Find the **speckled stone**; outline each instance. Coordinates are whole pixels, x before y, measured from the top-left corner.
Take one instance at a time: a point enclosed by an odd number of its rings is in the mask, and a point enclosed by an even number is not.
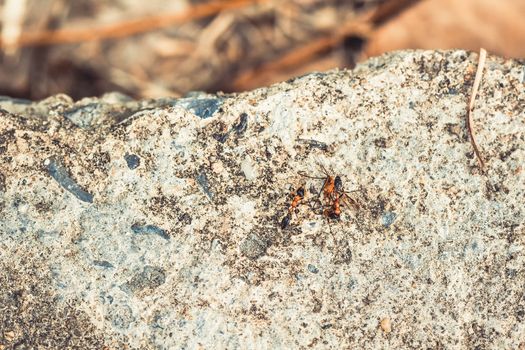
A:
[[[481,171],[466,133],[465,116],[477,63],[477,54],[460,51],[405,51],[370,59],[352,70],[315,73],[270,87],[236,95],[199,95],[177,100],[134,101],[117,93],[75,102],[62,94],[36,103],[0,98],[0,348],[135,348],[139,349],[380,348],[515,349],[525,345],[525,207],[525,106],[524,63],[489,56],[473,114],[475,134],[487,167]],[[340,175],[350,200],[341,200],[342,215],[336,220],[324,217],[325,200],[318,196],[326,173]],[[292,201],[292,193],[304,184],[305,197],[291,213],[289,226],[283,230],[279,226]]]

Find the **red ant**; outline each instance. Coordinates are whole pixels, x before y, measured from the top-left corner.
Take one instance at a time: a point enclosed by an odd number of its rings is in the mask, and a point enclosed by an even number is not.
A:
[[[319,164],[326,177],[315,177],[307,175],[303,172],[300,172],[300,175],[311,178],[318,179],[325,179],[322,187],[317,197],[320,197],[322,192],[325,202],[325,206],[331,206],[323,211],[324,216],[334,219],[339,219],[341,212],[341,202],[345,201],[345,205],[359,208],[359,205],[351,198],[347,194],[343,187],[342,179],[339,175],[331,176],[325,168],[320,164]]]
[[[350,198],[344,190],[340,192],[335,194],[335,197],[330,208],[324,210],[323,215],[331,219],[339,220],[341,211],[341,203],[343,200],[346,206],[353,206],[359,208],[359,206],[354,200]]]
[[[319,198],[322,192],[325,202],[328,204],[334,200],[334,191],[342,191],[342,179],[338,176],[333,176],[329,175],[328,171],[320,164],[319,164],[325,177],[316,177],[307,175],[303,172],[299,172],[300,175],[303,176],[315,179],[324,179],[323,185],[318,195]]]
[[[340,205],[340,200],[341,196],[336,196],[331,206],[323,211],[323,215],[329,218],[334,219],[339,219],[340,217],[341,212]]]
[[[292,214],[295,209],[298,205],[301,200],[304,199],[305,194],[305,190],[303,185],[297,189],[297,191],[293,195],[293,199],[288,211],[287,215],[282,219],[281,224],[281,228],[284,229],[288,226],[291,220]]]

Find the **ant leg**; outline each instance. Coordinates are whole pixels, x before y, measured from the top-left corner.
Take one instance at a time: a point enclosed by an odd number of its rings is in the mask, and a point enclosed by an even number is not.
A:
[[[298,171],[298,174],[301,176],[314,179],[323,179],[326,177],[322,177],[312,176],[307,174],[303,171]]]
[[[349,196],[348,196],[347,192],[343,192],[340,197],[342,200],[346,205],[346,206],[354,208],[356,210],[362,209],[361,208],[361,207],[354,199]]]
[[[319,162],[319,166],[321,167],[322,171],[325,175],[327,178],[329,175],[329,173],[325,167]]]

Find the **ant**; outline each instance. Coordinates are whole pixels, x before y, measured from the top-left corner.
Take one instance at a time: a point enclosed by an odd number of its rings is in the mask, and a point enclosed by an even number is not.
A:
[[[340,206],[340,202],[341,196],[336,196],[331,206],[323,211],[323,215],[331,219],[338,220],[340,217],[341,211]]]
[[[285,229],[289,224],[291,220],[293,211],[295,210],[301,200],[304,199],[305,193],[305,191],[304,186],[300,186],[297,190],[293,195],[293,199],[288,211],[287,215],[282,219],[281,224],[281,229]]]
[[[310,176],[300,171],[300,175],[311,178],[318,179],[324,179],[323,185],[318,195],[318,199],[322,192],[325,203],[325,206],[329,206],[330,208],[324,210],[323,215],[333,219],[339,219],[341,212],[341,202],[344,201],[346,206],[353,206],[359,208],[359,206],[353,199],[349,197],[347,193],[344,189],[342,180],[339,175],[333,176],[329,174],[325,167],[321,164],[319,164],[325,177],[316,177]]]
[[[338,220],[340,219],[341,209],[341,201],[347,206],[353,206],[359,208],[359,206],[356,201],[349,197],[347,193],[343,190],[335,194],[335,197],[330,208],[324,210],[323,215],[331,219]]]
[[[331,176],[323,165],[319,164],[325,177],[321,177],[311,176],[301,171],[298,173],[302,176],[315,179],[324,179],[323,185],[318,195],[318,199],[323,193],[323,198],[328,205],[334,198],[334,191],[342,191],[342,179],[338,176]]]

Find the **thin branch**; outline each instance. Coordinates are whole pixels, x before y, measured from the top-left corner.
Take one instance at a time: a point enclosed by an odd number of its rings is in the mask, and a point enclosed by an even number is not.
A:
[[[376,26],[380,26],[386,22],[394,18],[410,7],[414,5],[421,0],[392,0],[384,3],[380,4],[371,16],[370,21]]]
[[[467,113],[467,118],[466,125],[467,123],[467,128],[474,151],[478,160],[480,164],[482,171],[484,167],[484,162],[482,158],[478,147],[475,140],[473,131],[472,126],[472,113],[474,106],[475,101],[479,88],[482,78],[483,73],[483,69],[485,64],[487,52],[483,47],[480,50],[478,65],[476,73]]]
[[[266,63],[254,69],[251,69],[241,73],[234,81],[232,87],[234,91],[242,91],[249,87],[252,80],[257,79],[261,76],[266,75],[273,71],[279,71],[300,65],[317,55],[327,51],[338,45],[347,35],[354,35],[364,37],[368,37],[371,32],[369,25],[364,21],[359,20],[351,23],[351,25],[347,25],[337,31],[337,32],[306,44],[293,50],[274,60]]]
[[[19,47],[30,46],[37,46],[59,44],[66,44],[100,40],[130,36],[160,29],[197,19],[214,15],[222,11],[240,8],[250,5],[267,2],[269,0],[229,0],[227,1],[218,1],[190,6],[186,9],[176,13],[154,16],[121,22],[114,24],[96,28],[68,29],[63,29],[52,31],[46,31],[30,33],[22,33],[16,45]],[[0,40],[0,48],[6,45],[5,41]]]
[[[380,26],[400,13],[408,7],[422,0],[389,0],[376,8],[368,11],[360,15],[355,19],[350,22],[345,24],[329,35],[319,38],[293,50],[274,60],[263,64],[255,69],[251,69],[240,73],[231,86],[234,91],[242,91],[252,86],[250,82],[257,79],[261,76],[267,75],[271,72],[283,70],[292,67],[296,67],[307,62],[317,55],[327,51],[339,45],[348,36],[356,36],[366,38],[370,37],[373,33],[376,27]]]

